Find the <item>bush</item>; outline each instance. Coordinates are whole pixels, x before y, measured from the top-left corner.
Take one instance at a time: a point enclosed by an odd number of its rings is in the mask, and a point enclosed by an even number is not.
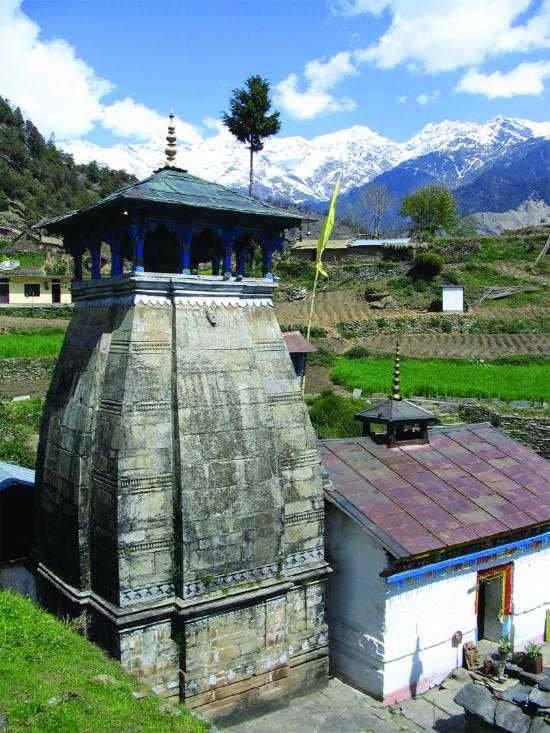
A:
[[[382,253],[383,259],[393,261],[404,261],[409,260],[412,258],[414,251],[414,245],[406,245],[384,244],[383,246]]]
[[[360,346],[356,346],[345,352],[344,356],[351,359],[360,359],[367,358],[371,355],[369,351],[366,347]]]
[[[444,263],[442,258],[438,255],[433,253],[419,253],[414,259],[410,273],[412,277],[419,278],[427,280],[431,280],[441,272]]]
[[[303,324],[280,324],[281,332],[298,331],[305,337],[307,336],[307,326]],[[310,332],[310,338],[322,338],[326,337],[328,332],[324,328],[316,326],[312,326]]]
[[[327,347],[321,347],[318,352],[310,353],[307,360],[309,366],[317,365],[329,368],[332,368],[336,362],[337,358],[337,354],[334,350]]]
[[[353,416],[358,412],[364,409],[365,404],[362,400],[335,393],[327,390],[309,404],[311,422],[319,438],[351,437],[361,435],[361,426]]]

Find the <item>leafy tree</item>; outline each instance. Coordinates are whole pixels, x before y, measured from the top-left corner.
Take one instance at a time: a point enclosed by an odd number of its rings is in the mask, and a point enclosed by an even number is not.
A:
[[[250,151],[250,162],[249,195],[252,196],[253,178],[253,154],[262,150],[264,139],[277,133],[280,129],[280,114],[276,111],[268,115],[272,104],[269,92],[270,86],[268,81],[255,74],[247,79],[243,88],[233,90],[229,105],[229,113],[223,113],[223,122],[238,141],[246,144]]]
[[[457,206],[453,195],[449,188],[441,185],[431,184],[422,187],[402,200],[400,211],[401,215],[410,217],[413,221],[416,230],[433,236],[438,229],[448,230],[453,228],[457,219]]]
[[[32,122],[24,119],[19,108],[14,109],[6,99],[0,97],[0,212],[11,210],[11,220],[21,220],[21,225],[31,224],[42,218],[62,213],[68,209],[74,209],[97,200],[126,184],[137,180],[124,171],[116,171],[93,164],[85,165],[76,165],[72,156],[57,149],[53,137],[47,143]]]

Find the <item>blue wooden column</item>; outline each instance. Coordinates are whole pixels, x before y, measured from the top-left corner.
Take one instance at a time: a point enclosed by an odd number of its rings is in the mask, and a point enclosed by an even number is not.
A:
[[[272,232],[268,232],[263,235],[261,239],[262,253],[263,253],[262,262],[263,277],[273,280],[272,265],[272,260],[273,252],[282,249],[283,242],[283,238],[280,233],[275,234]]]
[[[101,279],[101,244],[99,241],[92,244],[89,246],[91,257],[91,279],[96,280]]]
[[[232,227],[223,227],[222,232],[223,254],[223,274],[231,273],[231,261],[233,245],[238,232]]]
[[[83,248],[77,245],[71,252],[73,258],[74,266],[74,270],[73,277],[74,281],[81,282],[83,278],[82,273],[82,264]]]
[[[244,277],[245,273],[245,264],[246,250],[246,246],[243,246],[236,250],[237,268],[237,275]]]
[[[121,277],[123,274],[122,240],[121,234],[113,228],[106,233],[105,238],[110,247],[111,253],[111,277]]]
[[[191,244],[196,231],[194,225],[177,225],[176,234],[181,250],[181,274],[191,274],[191,268],[192,264],[191,259]]]
[[[144,244],[145,232],[142,224],[135,216],[129,225],[128,231],[131,238],[132,244],[133,272],[144,272]]]

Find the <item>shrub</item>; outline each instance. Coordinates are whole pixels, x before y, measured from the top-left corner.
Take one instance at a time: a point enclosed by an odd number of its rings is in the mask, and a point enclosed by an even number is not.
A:
[[[414,251],[414,245],[399,245],[387,243],[383,245],[382,252],[383,259],[393,261],[404,261],[409,260],[412,258]]]
[[[429,280],[433,279],[437,275],[441,272],[443,265],[443,260],[439,255],[432,253],[420,253],[414,258],[410,274],[413,277]]]
[[[360,346],[356,346],[345,352],[344,356],[351,359],[360,359],[367,358],[371,355],[369,351],[366,347]]]
[[[337,355],[335,351],[327,347],[321,347],[318,352],[310,353],[308,356],[308,363],[310,366],[314,365],[323,366],[329,368],[333,367],[337,359]]]
[[[307,336],[307,326],[303,324],[280,324],[281,332],[298,331],[305,337]],[[310,338],[322,338],[326,337],[328,332],[324,328],[317,326],[312,326],[310,332]]]
[[[364,409],[364,401],[326,390],[309,405],[310,417],[317,435],[321,438],[357,436],[361,434],[361,427],[358,421],[353,418],[356,413]]]

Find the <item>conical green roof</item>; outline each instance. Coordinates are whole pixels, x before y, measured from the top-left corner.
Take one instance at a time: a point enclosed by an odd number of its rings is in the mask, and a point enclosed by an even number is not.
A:
[[[164,167],[145,179],[117,190],[96,203],[60,216],[41,221],[33,228],[45,228],[55,231],[71,226],[105,208],[111,207],[119,201],[122,205],[133,203],[155,205],[164,205],[216,212],[227,212],[253,218],[270,219],[282,228],[297,226],[301,222],[302,216],[268,204],[246,195],[235,192],[221,185],[196,177],[181,169],[170,167]]]

